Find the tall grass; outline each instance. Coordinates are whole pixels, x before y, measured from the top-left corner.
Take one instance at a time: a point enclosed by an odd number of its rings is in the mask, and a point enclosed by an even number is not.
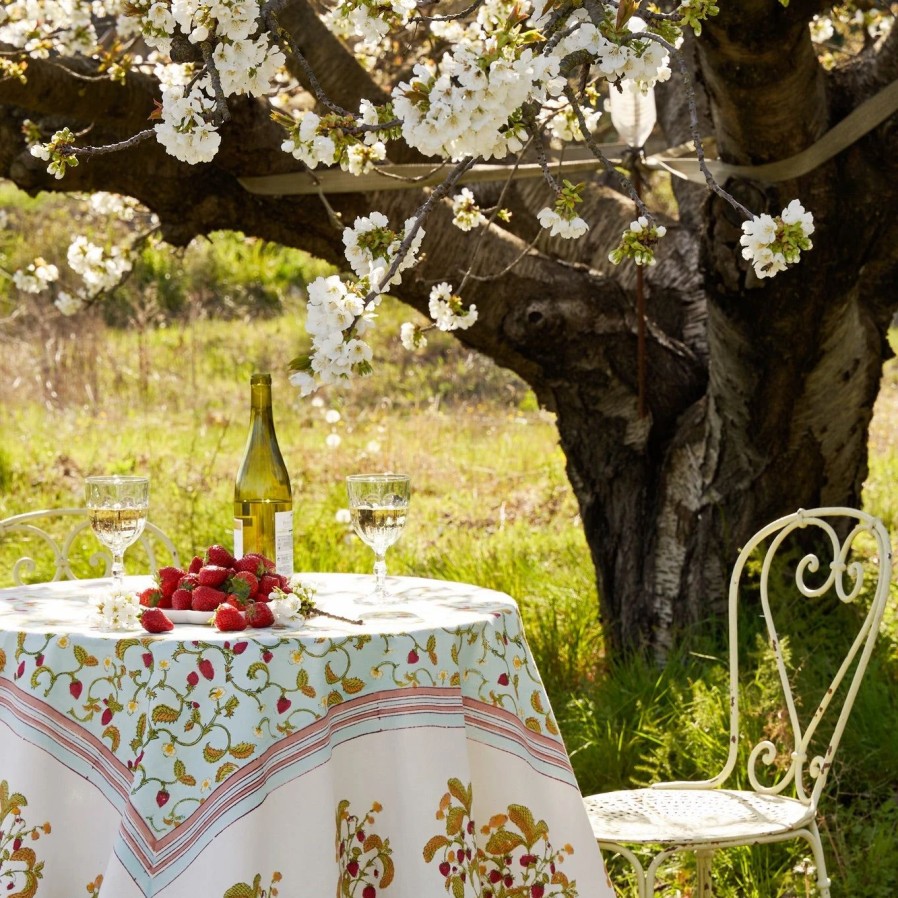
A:
[[[406,531],[387,557],[391,572],[472,581],[518,598],[532,649],[549,692],[582,790],[588,792],[716,773],[725,754],[727,726],[725,644],[714,621],[688,635],[663,670],[640,658],[610,663],[604,654],[593,572],[551,416],[539,411],[527,386],[444,335],[434,334],[424,354],[413,359],[399,349],[395,333],[409,312],[386,300],[380,312],[377,374],[316,400],[302,399],[286,384],[285,363],[303,349],[301,299],[303,284],[320,269],[313,260],[229,235],[217,235],[179,255],[148,249],[124,293],[108,308],[82,317],[76,325],[33,306],[18,310],[1,278],[0,364],[4,435],[0,451],[0,518],[27,510],[81,504],[83,476],[106,471],[143,472],[151,475],[151,519],[171,535],[184,559],[214,542],[230,543],[232,485],[247,431],[249,374],[256,369],[273,371],[277,433],[294,486],[297,570],[367,571],[371,554],[335,516],[346,505],[343,477],[365,469],[402,469],[413,477],[412,511]],[[898,688],[898,626],[893,603],[831,780],[822,823],[835,898],[887,898],[898,890],[898,798],[889,777],[898,766],[898,744],[893,734]],[[721,852],[715,869],[718,898],[805,898],[816,893],[801,844]],[[898,365],[888,364],[871,432],[870,474],[864,504],[898,535],[898,507],[893,486],[898,469]],[[59,200],[33,201],[0,188],[0,199],[18,226],[0,235],[0,265],[9,269],[28,260],[27,232],[65,247],[72,211]],[[744,646],[753,660],[746,673],[751,699],[745,729],[757,735],[783,711],[768,679],[759,673],[767,656],[752,621],[747,621]],[[805,622],[804,637],[791,644],[810,695],[821,687],[841,631]],[[692,898],[689,861],[665,870],[662,897]],[[20,546],[0,542],[0,586],[18,554]],[[328,424],[326,411],[339,411],[341,420]],[[230,320],[210,316],[223,305]]]

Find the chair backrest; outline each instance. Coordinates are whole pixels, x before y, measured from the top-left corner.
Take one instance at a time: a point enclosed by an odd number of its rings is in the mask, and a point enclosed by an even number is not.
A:
[[[7,543],[26,553],[10,563],[13,585],[22,585],[27,582],[111,576],[112,555],[92,535],[87,508],[61,508],[28,512],[0,520],[0,546]],[[141,562],[145,561],[151,574],[166,564],[179,566],[179,556],[170,538],[154,524],[147,522],[140,538],[126,553],[126,563],[134,561],[135,552]]]
[[[740,735],[739,704],[739,650],[738,627],[740,594],[753,578],[746,576],[746,566],[754,556],[762,558],[758,585],[762,612],[785,706],[775,743],[771,734],[750,749],[747,772],[752,788],[761,793],[780,794],[789,787],[791,795],[815,809],[876,640],[890,588],[891,552],[889,535],[880,520],[852,508],[827,507],[798,511],[768,524],[752,537],[740,553],[732,573],[729,595],[730,707],[730,738],[728,758],[724,770],[708,784],[721,786],[736,767]],[[860,624],[846,636],[852,640],[846,655],[833,662],[833,680],[811,715],[804,711],[804,726],[795,699],[781,633],[775,624],[775,611],[782,608],[781,602],[770,602],[786,592],[797,600],[828,600],[834,604],[870,601],[867,612],[855,615]],[[819,724],[828,710],[827,737],[813,741]],[[786,574],[773,560],[789,562]]]

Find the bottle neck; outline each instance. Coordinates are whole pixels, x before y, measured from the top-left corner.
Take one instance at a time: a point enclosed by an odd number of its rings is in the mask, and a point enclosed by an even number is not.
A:
[[[270,383],[251,383],[251,411],[254,416],[259,412],[266,413],[270,417],[272,408],[272,395]]]

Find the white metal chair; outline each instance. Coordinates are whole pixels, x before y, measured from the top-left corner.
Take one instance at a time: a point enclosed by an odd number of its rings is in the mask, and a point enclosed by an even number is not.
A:
[[[76,557],[83,559],[82,566],[90,569],[89,577],[105,577],[111,575],[112,558],[110,553],[92,536],[87,508],[62,508],[27,512],[0,520],[0,542],[10,539],[29,553],[17,559],[12,566],[12,578],[15,585],[22,585],[36,575],[42,580],[79,579],[72,565]],[[130,557],[136,547],[145,553],[149,569],[153,573],[165,564],[179,566],[179,556],[170,538],[154,524],[148,521],[134,548],[127,550]],[[45,574],[52,569],[52,577]],[[60,527],[58,520],[53,519],[64,519]]]
[[[620,855],[632,864],[636,872],[638,898],[652,898],[659,866],[677,852],[694,851],[696,860],[696,897],[712,898],[711,859],[717,849],[803,838],[813,850],[820,898],[830,897],[830,886],[816,818],[818,803],[875,641],[890,589],[891,553],[889,536],[879,519],[851,508],[819,508],[787,515],[763,527],[739,553],[729,586],[729,687],[730,725],[728,757],[720,774],[702,781],[656,783],[652,787],[597,794],[584,799],[595,836],[603,851]],[[831,593],[844,603],[853,602],[862,592],[873,599],[845,658],[815,710],[802,726],[767,592],[774,556],[797,530],[811,528],[828,548],[823,559],[812,553],[801,555],[794,568],[795,594],[812,600]],[[737,767],[740,737],[739,715],[738,600],[748,578],[743,577],[748,560],[760,549],[763,555],[759,586],[761,606],[782,690],[791,733],[778,745],[766,738],[749,750],[746,773],[752,789],[724,788]],[[845,696],[828,740],[812,743],[817,727],[841,686]],[[863,549],[874,562],[865,566],[852,548],[858,537],[869,542]],[[651,860],[645,867],[636,850],[645,856],[650,849]],[[759,776],[758,764],[766,765],[768,774]]]

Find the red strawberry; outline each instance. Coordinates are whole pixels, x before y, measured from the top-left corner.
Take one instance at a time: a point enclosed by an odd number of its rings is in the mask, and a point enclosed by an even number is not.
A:
[[[141,614],[141,623],[145,630],[152,633],[158,633],[170,631],[174,628],[174,624],[164,613],[160,608],[149,608]]]
[[[259,556],[252,554],[243,557],[235,561],[234,568],[238,571],[245,571],[250,572],[259,577],[266,572]]]
[[[171,600],[172,608],[178,610],[192,610],[192,592],[180,586],[173,594]]]
[[[291,700],[284,695],[281,695],[276,704],[277,710],[279,714],[283,714],[290,708],[292,704]]]
[[[267,573],[274,573],[276,568],[274,562],[259,553],[249,553],[235,563],[236,569],[249,571],[255,574],[259,577]]]
[[[162,599],[162,591],[157,587],[150,587],[140,592],[138,595],[140,605],[146,607],[157,607]]]
[[[212,564],[207,564],[200,569],[197,573],[197,577],[200,585],[206,585],[216,587],[221,585],[230,575],[230,568]]]
[[[162,789],[157,792],[156,800],[157,804],[161,809],[169,801],[170,795],[168,791],[164,789]]]
[[[198,663],[199,672],[203,675],[204,678],[211,681],[214,677],[214,668],[210,660],[203,658]]]
[[[188,568],[188,573],[194,574],[197,573],[204,564],[204,560],[202,556],[194,556]]]
[[[186,572],[176,567],[169,566],[160,568],[156,574],[156,579],[164,597],[170,598],[172,594],[179,584],[180,580],[185,576]]]
[[[244,605],[252,599],[251,583],[243,577],[252,577],[257,587],[258,583],[254,575],[247,572],[240,572],[238,571],[223,584],[222,588],[233,595],[238,605]]]
[[[249,600],[244,598],[237,594],[233,593],[229,593],[226,599],[226,603],[239,610],[244,611],[249,603]]]
[[[247,623],[243,613],[229,605],[225,604],[218,607],[215,612],[214,619],[215,625],[219,631],[240,631],[246,629]]]
[[[249,605],[246,610],[246,619],[249,626],[257,628],[262,628],[271,626],[274,622],[274,614],[268,605],[263,602],[254,602]]]
[[[259,597],[263,597],[267,601],[272,591],[281,587],[281,580],[279,575],[273,574],[267,574],[261,577],[259,584]]]
[[[211,546],[206,550],[205,557],[205,563],[229,568],[235,567],[235,559],[231,552],[222,546],[216,544]]]
[[[247,598],[254,598],[258,592],[259,586],[259,579],[251,571],[238,571],[232,576],[232,581],[239,580],[245,582],[248,586]]]
[[[193,610],[200,611],[213,611],[226,600],[226,593],[212,587],[203,585],[199,585],[192,592],[191,606]]]

